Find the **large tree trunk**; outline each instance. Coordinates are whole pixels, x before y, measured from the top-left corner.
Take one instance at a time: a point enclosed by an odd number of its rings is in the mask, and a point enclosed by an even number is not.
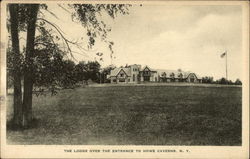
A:
[[[27,24],[27,42],[26,46],[25,63],[24,82],[24,94],[23,103],[24,119],[24,123],[25,127],[30,126],[31,123],[33,118],[32,113],[32,94],[34,78],[34,72],[33,67],[34,63],[34,45],[36,26],[37,15],[39,8],[39,4],[32,4],[28,6],[28,16],[29,18]]]
[[[9,5],[10,17],[10,24],[11,36],[12,46],[12,50],[14,53],[13,69],[14,69],[13,73],[14,93],[14,102],[13,106],[14,110],[13,119],[13,123],[15,127],[22,127],[23,116],[22,105],[22,99],[21,80],[21,72],[20,68],[21,62],[20,54],[19,41],[18,22],[18,8],[19,8],[18,4],[11,4]]]

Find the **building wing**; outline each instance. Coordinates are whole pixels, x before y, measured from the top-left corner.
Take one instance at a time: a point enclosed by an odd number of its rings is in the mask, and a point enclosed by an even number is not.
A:
[[[201,79],[200,76],[199,77],[196,73],[188,71],[184,71],[172,70],[160,69],[156,69],[157,72],[160,77],[162,77],[171,78],[173,74],[175,78],[181,78],[181,77],[185,79],[185,78],[189,78],[187,77],[192,73],[196,75],[197,79]]]

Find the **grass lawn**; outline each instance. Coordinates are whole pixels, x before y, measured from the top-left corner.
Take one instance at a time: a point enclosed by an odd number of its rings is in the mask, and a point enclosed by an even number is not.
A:
[[[140,86],[125,86],[91,87],[79,88],[72,90],[62,90],[55,96],[34,96],[33,101],[33,110],[35,117],[39,119],[38,127],[32,129],[20,131],[7,130],[7,144],[67,144],[82,145],[86,144],[101,145],[105,144],[112,145],[212,145],[241,145],[241,137],[242,87],[211,87],[189,86],[167,86],[169,85],[151,86],[142,85]],[[13,96],[9,95],[8,100],[7,119],[11,119]]]

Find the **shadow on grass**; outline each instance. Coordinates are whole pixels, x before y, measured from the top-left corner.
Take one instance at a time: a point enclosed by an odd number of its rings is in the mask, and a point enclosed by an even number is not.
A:
[[[13,119],[9,121],[7,121],[6,128],[7,131],[20,131],[28,129],[32,129],[39,128],[40,126],[40,120],[36,118],[33,118],[31,122],[28,124],[24,126],[20,125],[21,124],[16,124],[13,120]]]

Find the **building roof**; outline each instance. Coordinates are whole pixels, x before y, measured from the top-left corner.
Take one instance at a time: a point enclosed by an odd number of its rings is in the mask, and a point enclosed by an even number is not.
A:
[[[195,76],[199,79],[201,79],[198,75],[194,73],[189,71],[185,71],[171,70],[159,69],[154,70],[157,71],[158,74],[161,78],[164,72],[165,74],[166,72],[166,77],[169,78],[170,78],[170,76],[173,72],[175,76],[175,78],[178,78],[178,75],[181,74],[183,75],[183,78],[187,78],[191,73],[195,74]]]
[[[144,71],[147,67],[151,72],[156,72],[157,70],[152,69],[148,66],[147,65],[143,67],[140,71]]]
[[[121,68],[116,68],[112,70],[111,71],[110,77],[115,76],[117,76],[120,71],[123,70],[126,74],[127,76],[131,76],[131,71],[130,67],[119,67]]]
[[[150,71],[157,72],[157,73],[161,78],[164,72],[165,74],[166,72],[166,77],[169,78],[170,78],[172,73],[174,73],[176,79],[177,77],[178,79],[178,75],[181,74],[183,75],[183,78],[187,78],[189,75],[193,73],[198,79],[201,79],[196,73],[189,71],[172,70],[160,69],[152,69],[148,66],[144,66],[143,68],[138,71],[142,71],[146,68],[148,68]],[[126,74],[127,76],[131,76],[131,70],[130,66],[132,65],[127,66],[129,67],[122,67],[116,68],[112,70],[111,71],[110,76],[108,77],[113,77],[118,75],[118,74],[122,69]],[[140,66],[139,64],[138,66]]]

